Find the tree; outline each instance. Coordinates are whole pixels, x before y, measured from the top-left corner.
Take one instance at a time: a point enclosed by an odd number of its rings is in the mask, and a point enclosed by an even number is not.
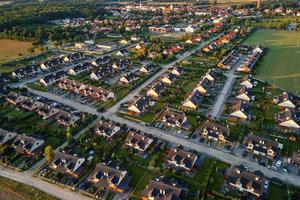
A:
[[[46,159],[48,164],[49,164],[53,161],[54,155],[53,148],[51,146],[47,146],[44,151],[44,155]]]
[[[68,143],[70,143],[72,139],[72,134],[69,127],[68,126],[66,133],[66,138]]]
[[[237,23],[237,18],[234,16],[233,15],[230,19],[230,23],[233,25],[236,25]]]

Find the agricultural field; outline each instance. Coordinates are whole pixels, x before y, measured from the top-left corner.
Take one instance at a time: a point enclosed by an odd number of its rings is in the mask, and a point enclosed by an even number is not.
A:
[[[0,63],[12,60],[17,58],[33,55],[27,50],[32,47],[32,43],[30,42],[20,41],[5,39],[1,39],[0,42]]]
[[[249,38],[244,41],[245,44],[254,45],[258,44],[263,46],[267,48],[266,56],[264,55],[257,69],[256,74],[257,78],[260,78],[269,82],[270,83],[294,93],[299,95],[300,93],[298,85],[300,84],[300,70],[299,66],[300,62],[299,58],[300,46],[300,32],[293,32],[273,30],[256,30]]]
[[[30,200],[34,198],[34,199],[53,200],[57,200],[57,198],[55,198],[41,191],[34,188],[21,183],[16,182],[2,177],[0,177],[0,199],[3,200]]]

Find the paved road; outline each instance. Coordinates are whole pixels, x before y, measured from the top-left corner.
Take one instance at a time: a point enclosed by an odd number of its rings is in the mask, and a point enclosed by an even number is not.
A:
[[[271,178],[276,177],[287,183],[300,187],[300,178],[299,176],[287,173],[280,173],[259,165],[256,163],[241,157],[238,157],[227,152],[216,149],[202,145],[196,141],[184,139],[176,135],[168,134],[162,130],[154,127],[148,126],[144,126],[135,122],[113,115],[114,116],[104,116],[116,121],[120,121],[127,124],[128,126],[142,131],[162,140],[167,141],[172,144],[181,145],[189,149],[195,150],[201,153],[209,156],[214,157],[226,163],[233,165],[238,165],[242,164],[250,169],[254,170],[259,170],[264,173],[265,176]]]
[[[240,59],[230,70],[229,72],[225,73],[225,75],[227,78],[227,80],[220,94],[219,94],[218,98],[209,114],[210,118],[213,119],[219,120],[221,116],[224,105],[225,102],[231,91],[231,88],[233,83],[236,76],[235,77],[234,73],[240,64],[243,60],[244,59]]]
[[[0,166],[0,176],[2,176],[13,180],[19,182],[23,183],[30,186],[34,187],[62,200],[90,200],[90,198],[88,198],[78,193],[73,192],[66,188],[63,188],[57,185],[46,182],[38,178],[34,178],[31,174],[22,173],[11,170]]]

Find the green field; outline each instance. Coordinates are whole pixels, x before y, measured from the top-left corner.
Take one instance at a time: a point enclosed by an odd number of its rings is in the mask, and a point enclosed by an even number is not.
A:
[[[244,43],[252,45],[256,45],[259,44],[267,48],[267,51],[262,60],[256,72],[256,76],[269,82],[285,89],[296,94],[300,95],[300,87],[299,89],[300,81],[300,32],[293,32],[273,30],[256,30],[250,37],[246,39]]]

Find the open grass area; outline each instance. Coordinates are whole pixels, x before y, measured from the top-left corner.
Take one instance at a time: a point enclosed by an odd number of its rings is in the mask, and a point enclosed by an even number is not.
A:
[[[32,43],[30,42],[20,41],[5,39],[1,39],[0,42],[0,63],[3,62],[10,61],[10,60],[26,56],[32,55],[33,54],[28,51],[28,49],[32,47]]]
[[[243,42],[246,44],[255,45],[259,44],[267,48],[266,56],[264,55],[258,67],[256,72],[256,76],[278,86],[295,93],[299,95],[300,91],[298,86],[300,83],[300,70],[299,66],[300,62],[299,58],[300,54],[300,32],[293,32],[273,30],[258,30]]]
[[[39,190],[21,183],[16,182],[5,178],[4,177],[0,177],[0,199],[3,200],[30,200],[34,199],[39,200],[57,200],[57,198],[51,196]]]

